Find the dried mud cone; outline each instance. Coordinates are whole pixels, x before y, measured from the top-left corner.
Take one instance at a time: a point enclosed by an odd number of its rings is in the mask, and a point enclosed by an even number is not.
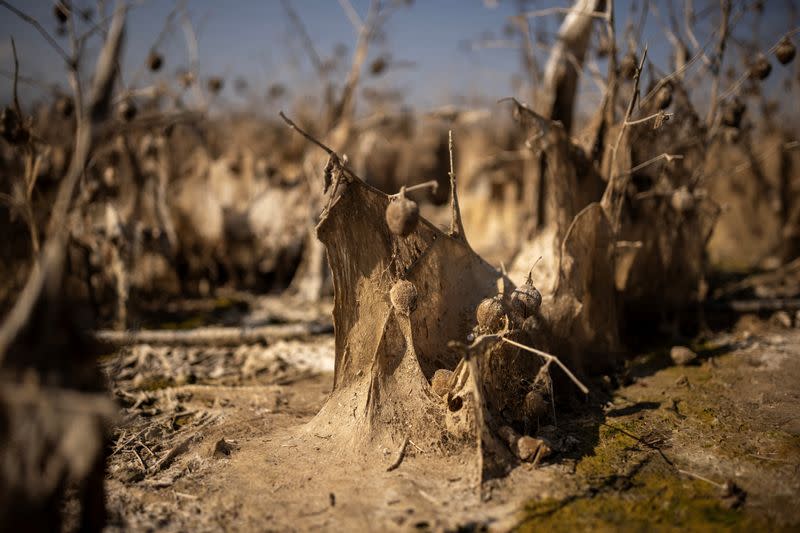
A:
[[[340,185],[338,194],[318,226],[318,237],[325,244],[334,282],[336,350],[334,388],[327,403],[307,428],[308,433],[328,434],[348,450],[374,450],[376,446],[394,450],[406,437],[424,449],[441,450],[448,456],[462,456],[474,466],[478,482],[489,471],[511,460],[508,450],[498,445],[491,429],[484,422],[488,415],[478,363],[464,360],[464,353],[448,346],[448,340],[465,341],[475,325],[475,309],[483,298],[496,295],[499,272],[477,256],[461,238],[448,236],[422,218],[412,232],[403,237],[393,234],[382,221],[390,198],[353,177]],[[438,370],[440,378],[435,390],[431,383]]]

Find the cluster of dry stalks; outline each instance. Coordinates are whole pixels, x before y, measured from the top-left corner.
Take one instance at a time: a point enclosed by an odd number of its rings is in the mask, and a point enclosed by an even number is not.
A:
[[[675,49],[676,67],[667,75],[648,60],[647,48],[627,30],[628,50],[620,57],[613,1],[577,0],[571,8],[518,14],[511,29],[519,39],[535,107],[510,99],[513,124],[481,110],[445,108],[426,114],[387,112],[386,97],[367,91],[361,80],[402,64],[382,55],[368,64],[369,51],[400,2],[372,2],[364,20],[343,0],[358,37],[342,87],[335,85],[336,66],[321,58],[300,17],[288,1],[283,4],[319,76],[323,118],[302,106],[287,123],[304,135],[286,136],[283,122],[208,115],[209,105],[226,81],[215,76],[200,84],[196,38],[184,4],[179,3],[141,68],[157,73],[165,67],[159,43],[172,24],[181,23],[191,57],[177,80],[121,89],[118,75],[127,6],[122,0],[95,21],[58,1],[54,13],[72,48],[68,51],[37,21],[4,0],[0,5],[44,35],[69,66],[72,92],[29,114],[17,99],[18,67],[15,49],[14,100],[0,116],[2,183],[0,210],[6,228],[3,273],[10,282],[0,287],[0,306],[5,314],[0,331],[0,438],[7,440],[0,475],[0,523],[57,525],[60,515],[51,512],[68,485],[80,485],[86,527],[102,524],[102,472],[110,407],[93,396],[103,389],[86,331],[109,322],[124,332],[142,313],[143,303],[212,293],[222,286],[253,290],[282,289],[312,301],[333,293],[336,346],[334,392],[314,423],[348,444],[412,442],[475,462],[478,482],[520,460],[540,461],[553,445],[536,436],[542,421],[555,417],[557,397],[586,392],[587,377],[613,369],[628,342],[651,326],[676,326],[689,309],[695,323],[707,296],[709,263],[741,269],[796,257],[800,243],[800,190],[794,177],[796,142],[776,126],[770,136],[754,134],[743,100],[761,100],[758,85],[771,74],[772,64],[795,65],[791,30],[737,75],[723,77],[722,64],[744,7],[722,0],[718,26],[704,47],[697,39],[690,5],[683,29],[672,12],[664,29]],[[603,91],[602,104],[578,135],[577,90],[586,64]],[[530,21],[559,12],[566,14],[543,70],[539,66]],[[711,82],[708,112],[702,119],[690,99],[695,67]],[[81,77],[87,41],[102,42],[90,85]],[[373,113],[362,119],[354,107],[359,94],[373,104]],[[591,57],[593,50],[609,64],[605,80]],[[271,101],[282,99],[285,89],[277,84],[268,90]],[[81,319],[84,306],[100,319]]]

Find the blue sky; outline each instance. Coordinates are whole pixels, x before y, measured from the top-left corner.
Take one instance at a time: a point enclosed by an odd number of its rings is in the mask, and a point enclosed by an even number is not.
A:
[[[483,0],[416,0],[411,7],[398,9],[386,27],[386,41],[373,47],[372,57],[389,52],[394,59],[410,62],[413,66],[396,69],[378,80],[367,79],[364,84],[379,87],[398,87],[405,92],[407,102],[424,108],[455,102],[457,96],[473,96],[490,102],[511,94],[511,75],[520,70],[519,50],[503,48],[466,51],[463,42],[490,35],[503,40],[503,28],[509,16],[516,13],[517,1],[499,0],[497,7],[489,8]],[[224,97],[228,104],[238,104],[231,87],[233,78],[245,77],[253,90],[263,91],[270,83],[281,82],[295,93],[316,90],[317,81],[301,42],[279,0],[188,0],[188,8],[197,33],[202,76],[221,75],[228,81]],[[61,60],[36,31],[8,11],[0,7],[0,73],[9,74],[13,68],[8,37],[15,36],[23,75],[47,83],[58,82],[65,86],[66,70]],[[316,49],[323,58],[332,56],[336,43],[345,43],[352,54],[356,33],[337,0],[290,0],[311,35]],[[172,0],[135,0],[129,19],[128,40],[123,64],[127,83],[143,62],[176,2]],[[762,47],[768,47],[779,35],[799,23],[791,17],[788,0],[768,0],[757,33]],[[165,57],[165,68],[158,76],[168,76],[187,65],[186,47],[180,23],[173,24],[159,48]],[[652,58],[665,69],[669,50],[655,15],[649,14],[643,32]],[[52,0],[8,0],[37,18],[53,34],[57,25],[52,13]],[[636,2],[617,2],[619,32],[623,31],[628,12]],[[741,38],[752,38],[753,16],[744,17],[736,34]],[[41,93],[27,86],[19,87],[23,103],[30,103]],[[541,31],[553,32],[558,28],[558,15],[541,20]],[[534,8],[568,5],[564,0],[541,0],[529,3]],[[0,98],[7,101],[12,82],[3,76],[0,80]],[[717,0],[693,0],[698,13],[709,5],[718,5]],[[363,18],[367,10],[368,0],[351,0]],[[699,25],[699,40],[714,23],[713,16]],[[667,15],[666,0],[653,1],[663,18]],[[95,2],[72,0],[78,6],[95,6]],[[584,91],[594,91],[592,84],[585,80]],[[146,72],[139,84],[153,81]],[[680,11],[684,0],[672,0]],[[733,44],[732,57],[741,55]],[[59,39],[66,49],[67,39]]]

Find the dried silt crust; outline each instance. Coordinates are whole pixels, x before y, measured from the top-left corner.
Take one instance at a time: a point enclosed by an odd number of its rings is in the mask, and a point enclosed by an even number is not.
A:
[[[409,438],[426,450],[439,450],[448,456],[466,454],[482,479],[487,473],[500,471],[513,462],[517,441],[508,444],[509,425],[521,431],[534,429],[551,401],[548,368],[542,371],[544,359],[502,341],[500,336],[528,346],[548,338],[545,316],[540,313],[541,296],[531,283],[516,290],[508,279],[478,256],[459,233],[445,234],[422,217],[409,233],[392,231],[385,215],[392,199],[345,170],[317,229],[318,237],[325,244],[334,282],[334,314],[336,350],[334,388],[327,403],[308,428],[311,433],[332,435],[344,450],[391,448]]]

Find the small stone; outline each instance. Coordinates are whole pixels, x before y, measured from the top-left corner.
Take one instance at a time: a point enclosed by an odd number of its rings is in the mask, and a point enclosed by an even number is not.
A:
[[[792,328],[792,318],[785,310],[781,310],[774,313],[771,318],[771,321],[777,325],[781,326],[785,328]]]
[[[230,456],[235,449],[234,443],[222,438],[216,442],[213,453],[213,457],[220,458]]]
[[[688,365],[697,359],[697,354],[688,348],[683,346],[674,346],[670,352],[670,356],[674,364],[684,366]]]
[[[540,459],[547,457],[552,453],[552,449],[544,439],[529,437],[531,436],[522,436],[517,441],[517,454],[520,459],[524,461],[533,461],[536,457],[538,453]]]
[[[453,374],[452,371],[445,369],[437,369],[434,374],[431,383],[432,388],[435,394],[444,398],[450,390],[450,380]]]

